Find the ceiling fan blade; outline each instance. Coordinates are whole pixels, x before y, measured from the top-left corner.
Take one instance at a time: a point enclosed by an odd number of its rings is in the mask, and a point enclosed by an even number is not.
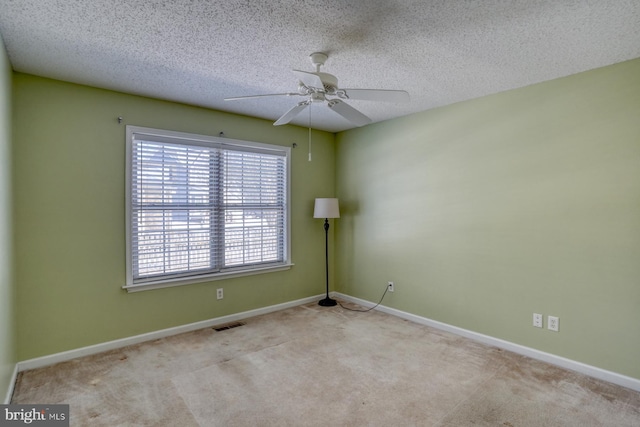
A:
[[[297,93],[279,93],[277,94],[266,94],[258,95],[244,96],[234,97],[224,98],[225,101],[230,101],[241,100],[259,98],[265,97],[282,96],[301,96],[301,94]]]
[[[304,101],[299,103],[295,106],[289,110],[277,120],[274,124],[274,126],[284,125],[288,123],[306,108],[309,106],[310,102],[308,101]]]
[[[371,119],[354,108],[343,102],[337,99],[332,99],[334,100],[329,101],[328,106],[334,111],[349,121],[357,126],[363,126],[372,122]]]
[[[307,86],[323,89],[324,85],[320,77],[315,73],[298,70],[292,70],[302,82]]]
[[[398,103],[410,101],[410,97],[408,92],[401,90],[392,90],[370,89],[340,89],[345,93],[347,98],[357,100],[378,101]]]

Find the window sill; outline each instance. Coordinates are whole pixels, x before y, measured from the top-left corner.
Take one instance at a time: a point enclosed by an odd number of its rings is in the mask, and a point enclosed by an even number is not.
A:
[[[194,277],[181,278],[166,280],[162,280],[126,285],[121,288],[130,293],[178,286],[228,279],[231,278],[247,276],[267,273],[288,270],[295,264],[290,263],[274,266],[264,267],[239,271],[226,272]]]

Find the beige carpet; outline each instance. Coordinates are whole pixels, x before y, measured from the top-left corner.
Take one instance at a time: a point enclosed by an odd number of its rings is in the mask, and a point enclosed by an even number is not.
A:
[[[12,403],[70,403],[71,426],[408,426],[617,426],[640,426],[640,393],[453,335],[378,312],[360,313],[308,304],[303,306],[246,320],[244,326],[222,331],[206,329],[91,356],[19,374]]]

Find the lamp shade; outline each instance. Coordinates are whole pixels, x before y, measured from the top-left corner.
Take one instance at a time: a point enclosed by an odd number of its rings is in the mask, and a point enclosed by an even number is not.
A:
[[[337,198],[316,198],[315,201],[314,214],[314,218],[340,218],[339,207],[339,203]]]

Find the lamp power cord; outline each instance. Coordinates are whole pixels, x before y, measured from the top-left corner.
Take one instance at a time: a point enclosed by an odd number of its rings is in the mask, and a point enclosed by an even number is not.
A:
[[[372,307],[369,308],[364,310],[350,308],[343,306],[338,300],[338,303],[342,308],[350,311],[361,312],[368,312],[374,309],[380,305],[384,298],[387,292],[389,287],[387,285],[383,294],[381,298],[377,304]]]

